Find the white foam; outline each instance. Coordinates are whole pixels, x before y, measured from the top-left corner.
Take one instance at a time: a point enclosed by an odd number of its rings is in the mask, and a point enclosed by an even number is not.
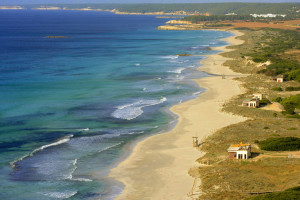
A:
[[[77,195],[77,191],[68,191],[64,192],[44,192],[40,194],[44,194],[42,195],[50,197],[52,198],[61,199],[66,199],[71,197],[75,195],[76,193]]]
[[[161,57],[163,58],[169,59],[173,60],[178,58],[180,56],[176,55],[170,55],[166,56]]]
[[[143,91],[146,91],[147,89],[148,88],[143,88]]]
[[[167,71],[169,72],[179,74],[183,73],[181,72],[186,68],[179,68],[177,69],[176,69],[172,71]]]
[[[77,168],[76,163],[77,165],[77,159],[75,159],[72,163],[73,167],[70,173],[66,178],[67,179],[68,179],[72,180],[73,178],[73,174]]]
[[[74,181],[85,182],[89,182],[93,181],[93,180],[85,178],[73,178],[70,180]]]
[[[72,136],[73,138],[73,135],[68,135],[70,136],[64,137],[65,138],[59,140],[56,142],[46,145],[45,145],[41,147],[36,149],[31,153],[32,155],[37,152],[47,148],[53,146],[59,145],[65,143],[69,141]]]
[[[69,135],[65,137],[64,137],[56,142],[45,145],[42,146],[32,151],[31,153],[20,158],[11,162],[10,164],[12,168],[14,168],[16,163],[28,157],[30,157],[34,155],[36,153],[50,147],[62,144],[68,142],[73,136],[74,135]]]
[[[85,128],[83,129],[79,129],[79,131],[89,131],[89,128]]]
[[[120,142],[120,143],[115,144],[111,146],[105,148],[98,151],[99,153],[107,150],[120,145],[124,142]],[[129,134],[133,134],[134,132],[133,133],[129,133]]]
[[[193,96],[197,96],[202,93],[201,92],[201,91],[197,91],[199,92],[195,92],[194,91]]]
[[[159,104],[164,102],[168,99],[164,97],[162,99],[158,100],[140,100],[131,104],[127,104],[120,106],[117,107],[117,111],[116,109],[111,115],[115,118],[130,120],[134,119],[141,115],[143,112],[142,108]]]
[[[140,63],[136,63],[135,66],[140,66],[141,64]]]
[[[77,168],[77,159],[74,159],[72,163],[73,167],[70,173],[66,178],[67,179],[74,181],[90,182],[92,181],[91,179],[83,178],[73,178],[73,174]]]

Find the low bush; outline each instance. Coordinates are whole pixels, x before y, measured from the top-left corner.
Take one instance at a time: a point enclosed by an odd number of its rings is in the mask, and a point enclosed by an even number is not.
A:
[[[289,72],[285,73],[286,79],[289,80],[294,80],[300,82],[300,69],[295,69],[297,70],[293,70]]]
[[[273,88],[272,89],[272,90],[277,91],[282,91],[284,90],[280,87],[275,87]]]
[[[285,91],[299,91],[300,89],[300,87],[287,87],[286,86]]]
[[[260,195],[253,197],[252,197],[247,200],[299,200],[300,192],[300,186],[292,188],[291,188],[281,192],[275,192],[267,194]]]
[[[260,106],[261,105],[265,105],[270,104],[272,103],[267,99],[263,99],[259,101]]]
[[[300,150],[300,138],[294,137],[281,137],[273,138],[273,137],[259,142],[259,145],[262,150],[273,151],[293,151]]]
[[[282,97],[276,97],[276,98],[272,100],[275,102],[281,102],[283,100]]]
[[[284,107],[286,111],[286,114],[295,114],[295,108],[300,108],[300,94],[296,95],[295,95],[282,99],[282,101],[280,101],[280,105],[281,103]]]

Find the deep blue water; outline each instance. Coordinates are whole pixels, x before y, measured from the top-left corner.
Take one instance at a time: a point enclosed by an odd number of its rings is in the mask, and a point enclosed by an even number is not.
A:
[[[0,10],[0,17],[0,181],[0,199],[20,200],[45,199],[109,199],[121,191],[122,186],[106,177],[109,170],[120,158],[128,144],[140,137],[161,132],[171,127],[177,118],[166,111],[170,106],[195,97],[204,91],[191,81],[192,78],[200,78],[208,75],[195,70],[200,66],[199,62],[205,56],[175,56],[184,53],[196,55],[215,53],[208,47],[224,45],[219,39],[230,36],[229,32],[209,31],[159,31],[154,28],[163,24],[167,19],[159,19],[154,16],[141,16],[119,15],[104,12],[64,11],[20,11]],[[68,36],[68,38],[46,38],[46,36]]]

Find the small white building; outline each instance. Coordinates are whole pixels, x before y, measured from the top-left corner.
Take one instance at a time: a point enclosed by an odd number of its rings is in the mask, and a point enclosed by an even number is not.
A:
[[[226,15],[230,16],[234,15],[238,15],[237,14],[233,12],[234,13],[228,13],[224,15]]]
[[[231,145],[227,150],[229,154],[229,158],[234,159],[249,159],[247,158],[251,157],[251,145],[249,144],[245,144],[241,143],[239,144]]]
[[[246,107],[250,107],[255,108],[259,107],[259,99],[255,98],[253,99],[245,99],[242,104],[242,106]]]
[[[252,16],[256,18],[258,17],[262,17],[267,18],[267,17],[272,18],[279,16],[284,17],[286,17],[286,15],[278,14],[274,14],[268,13],[270,14],[249,14]]]
[[[278,76],[271,78],[277,82],[281,83],[284,82],[283,76]]]
[[[255,94],[253,94],[253,98],[255,99],[262,100],[264,96],[262,95],[264,94],[257,93]]]

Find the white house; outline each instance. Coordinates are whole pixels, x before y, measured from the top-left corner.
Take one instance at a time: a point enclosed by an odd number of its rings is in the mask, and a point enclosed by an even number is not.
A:
[[[277,82],[281,82],[280,83],[284,82],[283,76],[278,76],[271,78]]]
[[[259,99],[255,98],[253,99],[245,99],[242,104],[242,106],[249,107],[251,107],[255,108],[259,107]]]
[[[233,12],[234,13],[228,13],[224,15],[226,15],[230,16],[231,15],[237,15],[237,14]]]
[[[234,159],[248,159],[251,155],[251,145],[249,144],[245,144],[241,143],[239,144],[231,145],[227,150],[229,154],[229,158]]]
[[[257,93],[255,94],[253,94],[253,98],[255,99],[262,100],[263,98],[263,94]]]

